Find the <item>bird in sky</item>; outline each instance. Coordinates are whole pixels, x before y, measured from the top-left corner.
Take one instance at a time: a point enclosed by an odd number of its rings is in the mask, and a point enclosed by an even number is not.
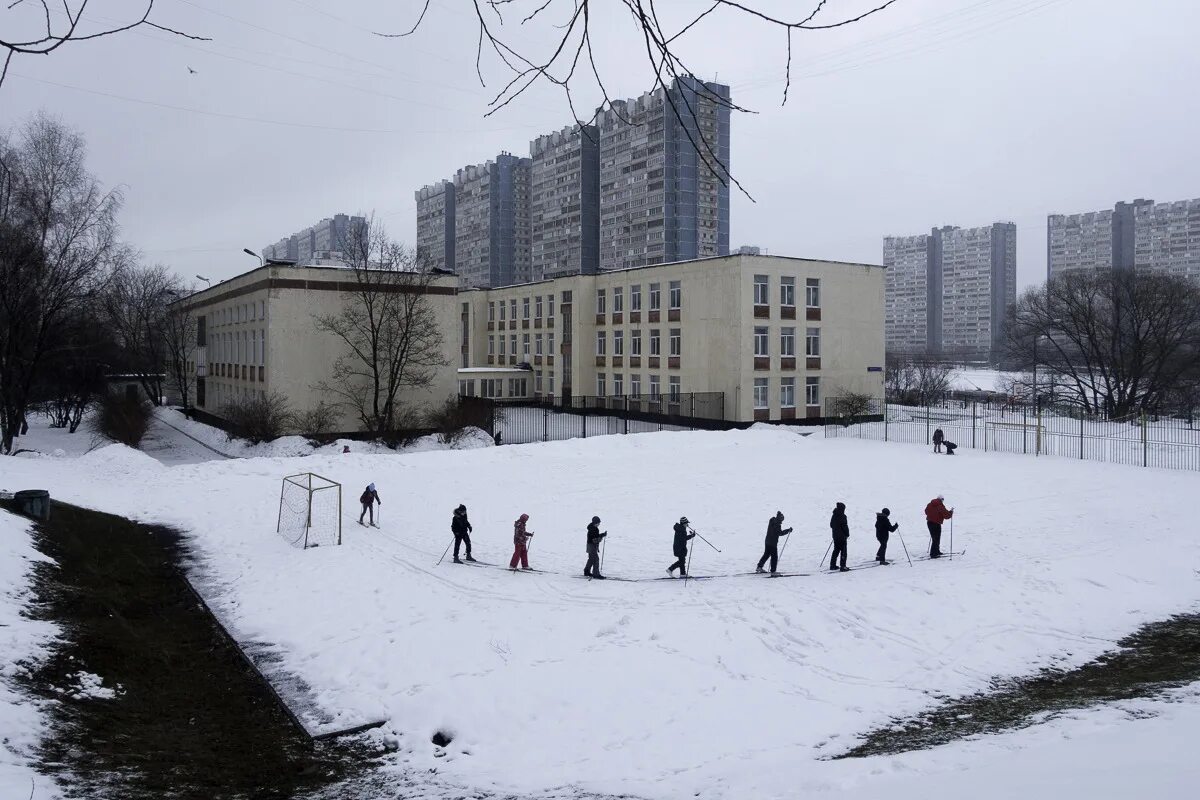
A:
[[[198,74],[196,70],[195,70],[189,66],[187,67],[189,74]]]

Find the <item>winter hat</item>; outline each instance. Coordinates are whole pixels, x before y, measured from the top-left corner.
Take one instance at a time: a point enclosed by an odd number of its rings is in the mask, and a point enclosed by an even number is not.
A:
[[[944,495],[940,494],[938,494],[936,499],[939,500],[944,500]]]
[[[527,513],[523,513],[520,517],[521,522],[522,521],[526,521],[529,519],[529,515]]]
[[[370,483],[367,488],[368,491],[375,491],[375,485],[374,483]]]
[[[601,523],[601,519],[597,516],[593,516],[591,520],[593,524]]]
[[[465,513],[467,509],[465,505],[461,504],[455,509],[456,514],[457,513]]]
[[[775,517],[782,520],[784,516],[783,512],[777,510]]]
[[[836,505],[836,509],[840,511],[845,509],[846,505],[842,502],[838,502]]]
[[[685,524],[689,522],[688,518],[686,516],[682,516],[680,519],[680,523]]]
[[[885,516],[889,516],[890,514],[890,509],[886,508],[883,508],[881,513]]]

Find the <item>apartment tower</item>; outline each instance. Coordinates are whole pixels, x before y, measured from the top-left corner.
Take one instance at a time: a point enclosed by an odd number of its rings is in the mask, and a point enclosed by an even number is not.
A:
[[[599,267],[599,223],[600,140],[598,127],[576,125],[537,138],[530,143],[531,169],[529,202],[531,269],[532,280],[575,274],[595,274]]]
[[[455,208],[455,268],[462,287],[491,287],[527,282],[531,279],[529,210],[530,160],[502,152],[495,160],[458,170],[454,178]]]
[[[417,211],[416,251],[418,262],[427,268],[451,271],[455,270],[455,186],[448,181],[441,181],[433,185],[424,187],[415,193]]]

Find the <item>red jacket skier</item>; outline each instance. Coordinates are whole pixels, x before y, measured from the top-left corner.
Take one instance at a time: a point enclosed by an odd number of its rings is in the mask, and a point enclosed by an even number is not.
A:
[[[527,551],[527,542],[534,534],[526,530],[526,524],[529,518],[529,514],[522,514],[514,524],[514,553],[510,561],[510,569],[516,569],[519,562],[522,569],[529,570]]]
[[[940,539],[943,522],[953,517],[953,509],[947,509],[944,503],[944,496],[939,494],[936,498],[928,503],[925,509],[927,524],[931,537],[930,558],[939,558],[942,554],[940,550]]]

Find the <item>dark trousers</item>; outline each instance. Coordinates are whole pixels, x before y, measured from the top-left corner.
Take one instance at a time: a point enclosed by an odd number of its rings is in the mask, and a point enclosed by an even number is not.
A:
[[[598,549],[594,550],[590,549],[587,552],[587,561],[584,568],[584,575],[591,576],[600,575],[599,556]]]
[[[455,538],[454,547],[454,559],[459,559],[460,544],[461,545],[465,543],[466,555],[467,557],[471,557],[471,541],[468,533],[464,533],[462,534],[454,534]]]
[[[765,563],[770,559],[770,570],[772,573],[776,572],[779,558],[778,553],[778,544],[775,542],[765,544],[764,553],[757,565],[757,569],[762,569]]]
[[[941,557],[940,544],[940,540],[942,528],[941,523],[927,522],[928,529],[931,537],[930,557]]]
[[[673,572],[675,569],[679,569],[681,575],[686,575],[686,551],[682,554],[676,554],[678,560],[669,567],[669,572]]]
[[[880,543],[876,556],[876,560],[882,562],[886,560],[886,551],[889,539],[889,533],[877,533],[877,539]]]
[[[840,556],[840,567],[845,569],[846,565],[848,544],[848,538],[837,537],[833,539],[833,545],[830,565],[830,569],[835,569],[839,567],[838,562]]]
[[[358,521],[361,524],[365,515],[369,515],[369,520],[373,525],[373,502],[368,503],[362,503],[362,510]]]
[[[946,455],[954,455],[954,452],[958,445],[954,443],[950,442],[945,442],[944,445],[946,449]]]

